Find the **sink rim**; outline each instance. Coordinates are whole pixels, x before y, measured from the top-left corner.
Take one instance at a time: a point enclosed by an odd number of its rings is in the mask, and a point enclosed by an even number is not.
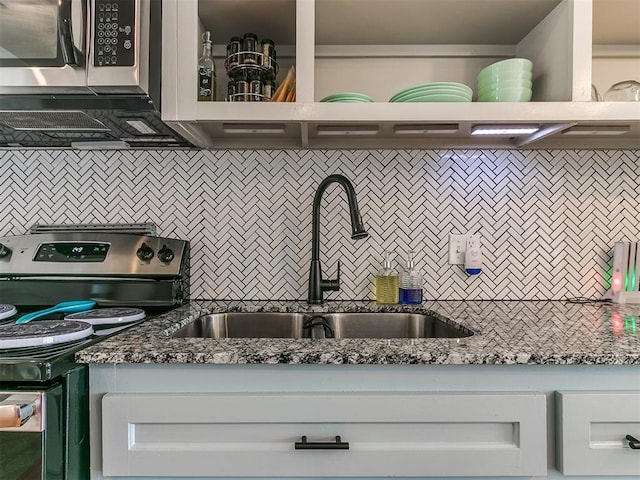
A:
[[[471,329],[466,327],[436,312],[429,310],[422,311],[395,311],[341,312],[323,312],[317,316],[321,316],[334,321],[333,327],[340,328],[340,325],[336,325],[344,315],[345,327],[349,327],[349,323],[357,321],[357,317],[367,317],[371,315],[379,317],[387,316],[394,317],[410,317],[406,320],[411,322],[414,317],[419,317],[414,321],[418,323],[417,328],[426,332],[426,327],[431,327],[437,329],[445,328],[453,331],[459,335],[427,335],[429,334],[417,335],[369,336],[364,336],[360,334],[345,334],[334,339],[368,339],[375,340],[386,339],[393,340],[397,339],[408,340],[424,340],[443,339],[448,340],[473,337],[476,333]],[[375,324],[372,330],[375,331]],[[350,322],[350,316],[353,318]]]
[[[221,340],[247,339],[256,340],[356,340],[399,340],[403,341],[412,340],[458,340],[477,336],[477,332],[466,326],[432,310],[386,311],[300,311],[296,312],[264,311],[250,312],[229,310],[202,314],[177,329],[167,333],[171,338],[182,339]],[[404,335],[394,336],[384,336],[348,335],[337,337],[313,336],[306,326],[299,335],[283,335],[273,334],[249,335],[227,334],[214,336],[203,334],[189,334],[187,330],[197,328],[207,321],[205,319],[219,317],[239,316],[250,317],[270,315],[292,322],[303,322],[311,318],[318,317],[345,316],[344,321],[348,321],[350,316],[368,316],[372,315],[376,317],[390,316],[429,317],[417,320],[424,323],[436,321],[440,326],[455,331],[459,335],[431,336],[427,335],[417,336]],[[305,334],[305,329],[309,334]]]

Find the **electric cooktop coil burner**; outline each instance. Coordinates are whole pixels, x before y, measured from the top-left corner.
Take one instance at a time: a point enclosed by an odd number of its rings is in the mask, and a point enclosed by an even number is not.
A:
[[[64,316],[65,320],[73,320],[87,322],[94,326],[115,326],[134,322],[145,318],[145,314],[144,310],[136,308],[124,308],[114,307],[112,308],[100,308],[72,314]]]
[[[88,337],[93,334],[93,328],[91,324],[85,322],[68,320],[40,320],[22,324],[11,324],[0,326],[0,349],[23,348],[41,346],[48,346],[61,343],[71,342]]]
[[[17,310],[15,306],[11,305],[4,304],[0,304],[0,320],[2,320],[10,317],[16,314]]]

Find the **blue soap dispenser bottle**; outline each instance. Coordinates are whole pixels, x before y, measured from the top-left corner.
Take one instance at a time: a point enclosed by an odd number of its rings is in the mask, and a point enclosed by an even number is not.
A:
[[[402,304],[421,304],[423,300],[423,281],[422,276],[419,271],[415,269],[414,252],[410,250],[407,257],[406,267],[403,271],[400,278],[399,293],[399,302]]]

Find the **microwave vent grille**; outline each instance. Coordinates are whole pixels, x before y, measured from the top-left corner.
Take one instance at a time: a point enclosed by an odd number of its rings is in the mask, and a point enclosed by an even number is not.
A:
[[[101,122],[93,118],[81,111],[32,111],[0,111],[0,124],[18,131],[109,131],[110,129]]]

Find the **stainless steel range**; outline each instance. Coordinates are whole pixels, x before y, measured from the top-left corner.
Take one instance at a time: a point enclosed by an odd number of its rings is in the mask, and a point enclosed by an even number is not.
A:
[[[74,363],[74,353],[81,349],[153,315],[180,305],[189,297],[189,242],[177,239],[158,237],[152,224],[136,225],[109,225],[35,226],[29,234],[0,238],[0,453],[0,480],[18,479],[77,480],[89,478],[88,411],[88,366]],[[44,316],[37,310],[55,305]]]

